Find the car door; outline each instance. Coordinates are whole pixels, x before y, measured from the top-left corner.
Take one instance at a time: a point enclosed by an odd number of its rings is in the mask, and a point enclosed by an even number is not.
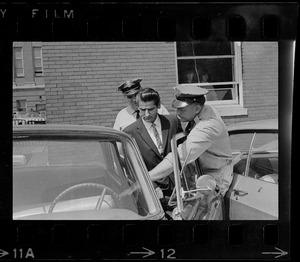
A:
[[[278,134],[273,132],[265,132],[253,131],[239,134],[233,134],[230,138],[232,143],[234,159],[233,162],[234,178],[230,188],[226,196],[229,198],[229,216],[230,220],[274,220],[278,219]]]
[[[230,191],[230,205],[229,214],[230,220],[274,220],[278,219],[278,185],[274,183],[260,180],[255,178],[243,176],[244,175],[236,175],[236,177],[234,185]]]

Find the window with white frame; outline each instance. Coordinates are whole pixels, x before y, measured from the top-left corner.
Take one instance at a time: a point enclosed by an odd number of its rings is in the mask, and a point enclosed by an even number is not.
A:
[[[24,65],[23,52],[23,48],[21,47],[15,47],[13,48],[14,64],[13,62],[14,67],[13,68],[15,77],[24,77]]]
[[[198,85],[209,90],[209,92],[206,96],[206,100],[211,103],[220,105],[233,104],[240,104],[241,84],[241,48],[239,43],[224,41],[218,42],[176,42],[177,62],[178,84],[193,84]]]
[[[33,49],[33,60],[34,70],[35,76],[43,76],[43,69],[42,52],[42,47],[38,46],[34,46]]]
[[[21,100],[16,100],[16,105],[18,113],[19,112],[26,112],[27,110],[27,103],[25,99]]]

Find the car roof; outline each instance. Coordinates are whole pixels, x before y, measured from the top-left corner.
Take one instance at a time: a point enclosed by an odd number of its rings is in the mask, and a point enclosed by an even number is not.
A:
[[[278,130],[278,119],[266,119],[264,120],[258,120],[243,122],[238,123],[227,126],[228,133],[229,132],[235,131],[250,130]]]
[[[131,137],[124,132],[116,130],[110,127],[99,126],[91,125],[66,124],[34,124],[32,125],[13,125],[13,132],[33,132],[38,134],[40,132],[48,132],[59,133],[63,131],[64,132],[70,132],[91,133],[96,134],[98,133],[102,135],[113,135],[127,137]]]

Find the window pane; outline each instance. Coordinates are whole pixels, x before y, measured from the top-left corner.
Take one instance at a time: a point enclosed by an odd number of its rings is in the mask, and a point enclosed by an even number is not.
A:
[[[26,100],[17,100],[17,103],[19,107],[25,107],[26,105]]]
[[[255,138],[253,142],[250,159],[249,171],[248,176],[259,179],[263,179],[268,182],[277,183],[278,179],[278,133],[256,133]],[[242,134],[234,134],[230,135],[230,139],[233,155],[234,156],[233,163],[234,167],[233,168],[234,173],[241,174],[245,173],[247,160],[251,142],[253,137],[253,133],[244,133]],[[261,177],[266,176],[263,178]]]
[[[272,149],[273,147],[273,150],[278,150],[278,133],[257,133],[255,137],[255,139],[253,145],[254,150],[266,150],[268,151]]]
[[[210,85],[212,86],[205,86],[205,88],[209,90],[209,92],[206,96],[206,98],[208,101],[221,100],[234,100],[232,92],[233,90],[233,85],[226,85],[216,86]]]
[[[24,76],[23,60],[22,51],[22,47],[14,47],[14,59],[13,63],[14,67],[14,72],[16,77],[23,76]]]
[[[41,59],[34,59],[35,67],[41,67],[42,65]]]
[[[20,47],[15,47],[14,50],[15,54],[15,58],[22,58],[22,48]]]
[[[248,153],[250,147],[251,141],[253,137],[253,133],[243,133],[239,134],[231,134],[230,137],[230,142],[232,150],[233,155],[236,155],[242,152],[244,152]]]
[[[36,76],[41,76],[43,74],[42,59],[41,47],[34,47],[33,50],[34,68]]]
[[[185,56],[197,56],[218,55],[231,55],[232,53],[232,47],[231,42],[203,42],[199,43],[191,42],[178,42],[177,45],[177,55],[178,57]]]
[[[19,69],[15,69],[17,70],[14,72],[16,72],[16,76],[23,76],[24,75],[23,68]]]
[[[179,83],[194,83],[217,82],[229,82],[233,81],[233,58],[224,58],[222,59],[190,59],[178,60],[178,65]]]
[[[38,215],[38,220],[47,220],[52,213],[57,216],[61,215],[62,220],[77,219],[77,214],[82,214],[87,220],[97,217],[101,219],[109,219],[115,216],[122,218],[123,214],[138,219],[156,213],[158,208],[154,205],[151,191],[141,169],[140,163],[137,159],[135,149],[126,141],[116,141],[114,137],[100,138],[75,137],[71,138],[67,136],[58,137],[51,135],[37,138],[28,136],[15,137],[13,145],[13,219],[29,219]],[[121,146],[124,151],[124,157],[120,157],[119,150]],[[100,197],[103,199],[98,207]],[[54,207],[53,202],[57,200]]]
[[[19,69],[22,69],[22,60],[17,59],[15,62],[15,67]]]
[[[258,154],[251,155],[251,157],[248,176],[258,179],[273,183],[278,183],[278,153],[269,154],[265,154],[262,153]]]
[[[231,134],[229,138],[230,138],[230,142],[232,150],[233,158],[233,171],[235,174],[239,174],[241,175],[245,173],[247,158],[250,147],[251,142],[253,137],[253,133],[241,133],[239,134]]]
[[[41,48],[39,47],[34,47],[33,50],[34,56],[35,58],[40,57],[41,57]]]
[[[26,111],[26,100],[16,100],[17,110],[18,111]]]
[[[46,111],[46,104],[36,104],[36,111],[40,112],[41,111]]]

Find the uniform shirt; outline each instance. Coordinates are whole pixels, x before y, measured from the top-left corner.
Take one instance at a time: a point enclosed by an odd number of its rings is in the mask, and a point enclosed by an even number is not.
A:
[[[224,192],[228,189],[232,179],[230,168],[226,168],[231,165],[232,157],[231,148],[227,129],[223,121],[215,109],[208,105],[204,105],[203,109],[200,113],[194,120],[196,124],[187,137],[185,142],[178,146],[178,151],[181,162],[184,162],[189,151],[190,151],[187,163],[190,163],[199,158],[203,174],[211,174],[216,180],[218,185],[223,184]],[[172,154],[168,154],[165,158],[172,163]]]
[[[142,119],[144,125],[150,136],[157,148],[158,148],[158,146],[156,138],[152,127],[152,123],[148,122],[147,122]],[[162,135],[161,126],[161,122],[159,117],[157,116],[156,120],[154,122],[156,129],[159,135],[160,139],[163,145]]]
[[[125,128],[136,121],[136,114],[134,110],[132,110],[128,105],[127,107],[123,109],[118,113],[113,127],[114,129],[122,131]],[[158,110],[158,113],[161,114],[165,115],[169,115],[169,113],[167,109],[162,105],[161,106]]]

